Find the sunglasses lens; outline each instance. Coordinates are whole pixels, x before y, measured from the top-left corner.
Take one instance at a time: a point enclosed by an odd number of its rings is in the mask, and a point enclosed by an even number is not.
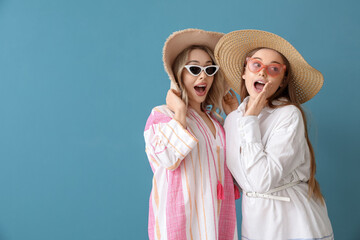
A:
[[[212,66],[208,67],[205,69],[207,75],[210,76],[214,75],[216,73],[217,69],[216,67]]]
[[[248,62],[248,66],[250,71],[255,73],[258,72],[265,67],[268,74],[272,76],[276,76],[280,74],[282,72],[283,68],[283,66],[279,64],[277,64],[263,65],[262,62],[259,61],[254,59],[250,59]]]
[[[193,66],[189,67],[189,69],[192,74],[197,75],[201,72],[201,68],[196,66]]]
[[[262,64],[259,62],[255,60],[251,60],[250,62],[249,60],[249,68],[252,72],[256,72],[260,70],[262,68]]]
[[[273,76],[279,75],[280,74],[282,69],[281,66],[275,65],[269,65],[267,69],[269,74]]]

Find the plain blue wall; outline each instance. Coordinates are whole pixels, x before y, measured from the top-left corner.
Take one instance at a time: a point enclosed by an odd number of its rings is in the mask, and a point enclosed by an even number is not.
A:
[[[308,62],[325,74],[325,84],[319,94],[305,106],[311,114],[311,138],[316,152],[318,169],[317,176],[326,199],[329,213],[337,239],[360,239],[359,143],[360,127],[359,95],[360,83],[359,65],[360,53],[360,6],[359,1],[300,0],[266,1],[186,1],[146,0],[136,1],[104,0],[100,1],[82,0],[0,0],[0,239],[8,240],[147,239],[148,200],[151,188],[152,173],[144,152],[143,129],[152,106],[163,104],[169,81],[162,64],[162,49],[164,41],[172,32],[186,28],[199,28],[213,31],[228,32],[241,29],[259,29],[273,32],[289,40],[300,52]],[[237,201],[240,230],[241,202]]]

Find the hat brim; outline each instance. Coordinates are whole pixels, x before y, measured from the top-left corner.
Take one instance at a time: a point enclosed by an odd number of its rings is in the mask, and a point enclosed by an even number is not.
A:
[[[163,48],[163,61],[165,70],[169,76],[173,88],[176,84],[177,86],[174,74],[172,70],[172,66],[177,56],[185,49],[193,45],[199,45],[208,47],[213,53],[217,43],[224,34],[217,32],[206,31],[199,29],[186,29],[184,30],[178,31],[171,34],[166,41]]]
[[[227,34],[222,37],[217,44],[215,50],[215,57],[219,65],[225,76],[225,78],[231,88],[240,95],[241,90],[240,85],[244,69],[245,56],[253,50],[261,47],[273,49],[284,55],[290,63],[292,81],[288,84],[293,84],[297,96],[300,103],[304,103],[314,97],[320,90],[323,84],[323,75],[317,70],[308,64],[301,55],[288,41],[277,35],[269,32],[257,30],[239,30]]]

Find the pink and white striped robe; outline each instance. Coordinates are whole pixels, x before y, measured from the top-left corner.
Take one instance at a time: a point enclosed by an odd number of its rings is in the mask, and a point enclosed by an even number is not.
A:
[[[202,239],[206,240],[227,239],[238,239],[237,232],[234,187],[232,176],[226,166],[225,159],[225,134],[223,128],[215,119],[211,118],[216,128],[216,138],[212,133],[200,116],[193,109],[189,108],[187,118],[187,129],[184,129],[180,123],[173,119],[173,113],[165,106],[158,106],[153,109],[147,121],[144,134],[148,159],[154,174],[152,184],[152,189],[149,204],[149,218],[148,233],[150,239]],[[224,200],[218,199],[217,189],[218,181],[222,184]]]

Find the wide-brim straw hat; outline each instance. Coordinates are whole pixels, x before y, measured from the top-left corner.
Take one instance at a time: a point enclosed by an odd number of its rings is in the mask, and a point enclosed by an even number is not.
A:
[[[275,34],[269,32],[257,30],[237,30],[229,33],[223,36],[219,41],[215,49],[215,57],[221,69],[225,75],[225,79],[232,89],[240,95],[240,84],[244,70],[245,56],[253,50],[261,47],[274,49],[282,54],[286,57],[290,64],[291,69],[290,74],[291,81],[288,83],[293,85],[295,89],[297,97],[300,103],[304,103],[314,97],[320,90],[323,84],[323,74],[308,64],[298,51],[285,39]]]
[[[185,49],[193,45],[200,45],[208,47],[213,53],[217,43],[224,34],[224,33],[215,32],[198,29],[186,29],[184,30],[178,31],[171,34],[167,39],[164,45],[163,50],[163,61],[165,70],[169,76],[171,83],[171,87],[176,89],[177,84],[175,78],[172,68],[174,62],[177,56]]]

